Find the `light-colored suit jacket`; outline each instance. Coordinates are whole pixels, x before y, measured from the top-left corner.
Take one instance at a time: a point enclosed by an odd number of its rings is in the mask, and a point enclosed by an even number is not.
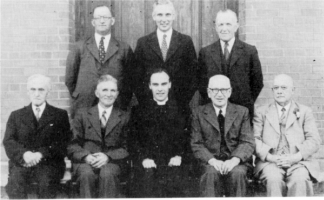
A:
[[[321,141],[312,112],[310,108],[292,101],[288,114],[286,125],[286,135],[289,145],[291,154],[299,152],[302,154],[303,159],[299,163],[305,165],[313,178],[317,179],[320,171],[318,162],[311,157],[319,148]],[[264,161],[271,148],[275,149],[278,145],[280,134],[279,118],[276,103],[274,102],[268,105],[258,108],[254,114],[253,124],[256,147],[256,161],[255,174],[258,174],[269,162]]]

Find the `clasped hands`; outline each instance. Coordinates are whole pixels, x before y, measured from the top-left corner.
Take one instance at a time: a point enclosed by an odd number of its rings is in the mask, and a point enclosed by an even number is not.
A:
[[[156,168],[157,166],[154,161],[155,160],[149,159],[148,158],[143,160],[142,164],[144,168]],[[180,166],[181,164],[182,158],[179,156],[175,156],[171,158],[168,164],[168,166]]]
[[[213,158],[208,161],[208,164],[212,166],[223,175],[225,175],[229,173],[232,169],[240,163],[240,159],[236,157],[233,157],[229,160],[223,161]]]
[[[105,154],[101,152],[97,152],[99,153],[90,154],[86,156],[84,160],[85,160],[85,162],[95,168],[100,168],[106,164],[108,163],[109,159],[109,157]]]
[[[34,152],[28,151],[23,154],[23,158],[25,163],[24,162],[23,167],[32,167],[36,165],[40,162],[43,157],[43,155],[39,152]]]
[[[297,163],[301,160],[302,160],[302,156],[300,152],[299,152],[295,154],[276,155],[269,153],[268,153],[266,157],[266,161],[274,163],[279,167],[282,168],[288,168]]]

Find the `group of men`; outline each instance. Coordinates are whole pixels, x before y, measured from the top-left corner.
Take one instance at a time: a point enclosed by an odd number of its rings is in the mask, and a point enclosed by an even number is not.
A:
[[[13,112],[9,118],[3,142],[9,159],[9,179],[6,188],[9,198],[26,198],[29,181],[34,180],[39,182],[39,198],[54,198],[56,185],[64,173],[64,158],[66,154],[72,162],[73,175],[79,184],[80,198],[99,198],[120,197],[120,176],[127,166],[127,158],[133,160],[135,175],[134,197],[180,197],[184,195],[182,185],[189,158],[192,154],[199,162],[201,168],[200,185],[201,196],[208,197],[230,196],[244,197],[247,193],[247,177],[256,176],[266,185],[268,196],[308,196],[313,194],[312,182],[317,180],[320,166],[312,159],[312,155],[319,149],[320,139],[311,109],[292,100],[292,96],[295,89],[291,77],[282,74],[275,77],[272,88],[275,102],[254,110],[254,103],[263,87],[263,79],[261,67],[256,48],[239,40],[234,36],[239,26],[236,14],[230,10],[218,11],[215,22],[219,40],[209,46],[202,48],[197,59],[192,39],[188,36],[173,30],[172,24],[176,17],[175,6],[168,0],[154,2],[152,17],[158,26],[156,31],[138,40],[134,54],[129,45],[111,37],[111,27],[116,23],[108,6],[99,6],[94,9],[92,23],[96,32],[91,38],[78,42],[68,56],[66,71],[66,84],[72,97],[71,114],[71,132],[67,112],[49,105],[46,99],[50,90],[50,79],[42,75],[33,75],[28,79],[27,88],[31,102],[29,106]],[[189,104],[196,90],[201,94],[200,105],[191,111]],[[134,93],[139,104],[129,112],[130,102]],[[253,152],[256,156],[255,166],[253,169]]]

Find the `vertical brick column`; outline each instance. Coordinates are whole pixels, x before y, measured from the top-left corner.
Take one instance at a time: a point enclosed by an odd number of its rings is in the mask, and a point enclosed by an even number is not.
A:
[[[69,95],[64,83],[66,57],[69,51],[70,44],[74,42],[74,0],[1,0],[1,7],[1,78],[1,141],[2,141],[7,121],[10,113],[14,110],[21,108],[29,103],[26,86],[27,77],[33,74],[38,73],[46,75],[51,77],[53,85],[48,101],[52,105],[65,109],[69,109]],[[3,150],[2,151],[1,160],[7,159]]]
[[[272,92],[270,88],[273,79],[276,74],[285,73],[293,77],[295,81],[296,91],[294,97],[300,103],[310,106],[313,110],[322,140],[324,141],[324,36],[324,28],[323,24],[324,16],[324,1],[318,0],[313,0],[309,1],[305,0],[282,0],[284,1],[272,0],[263,1],[259,0],[244,0],[240,2],[240,38],[247,42],[256,46],[258,50],[263,69],[265,87],[258,99],[257,106],[273,101]],[[324,148],[323,143],[319,151],[316,156],[322,160],[324,159]],[[324,162],[321,161],[322,168],[324,172]]]

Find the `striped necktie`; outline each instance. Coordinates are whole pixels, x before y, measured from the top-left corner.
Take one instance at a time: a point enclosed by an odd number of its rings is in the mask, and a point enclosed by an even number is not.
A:
[[[104,110],[102,114],[102,116],[100,120],[101,122],[101,128],[105,128],[106,126],[107,120],[105,114],[106,116],[106,111]]]
[[[99,55],[100,63],[104,63],[103,62],[105,58],[105,54],[104,41],[105,37],[101,37],[101,39],[99,45]]]
[[[161,49],[164,62],[166,59],[168,49],[166,39],[167,35],[165,34],[164,33],[163,38]]]

